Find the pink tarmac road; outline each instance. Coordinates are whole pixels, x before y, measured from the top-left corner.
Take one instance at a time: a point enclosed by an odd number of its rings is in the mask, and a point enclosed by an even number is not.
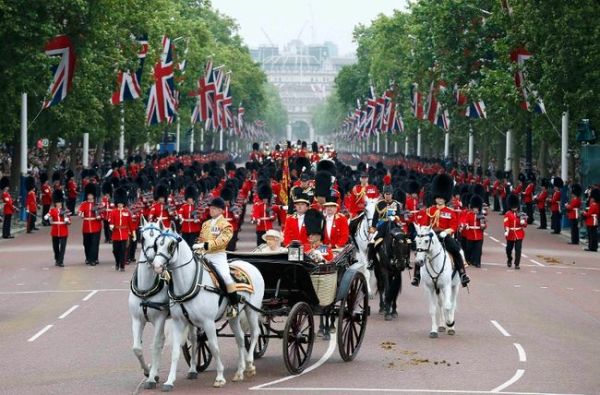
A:
[[[407,272],[399,300],[399,318],[387,323],[378,313],[374,299],[364,343],[356,359],[348,364],[342,361],[333,342],[317,339],[311,360],[312,370],[300,376],[289,376],[283,363],[280,340],[271,340],[266,355],[257,362],[257,376],[240,383],[231,382],[236,362],[234,342],[229,338],[220,339],[228,383],[222,390],[211,388],[215,373],[212,365],[194,381],[184,379],[187,368],[182,358],[179,364],[175,392],[180,394],[203,393],[237,394],[248,393],[380,394],[384,393],[525,394],[599,394],[600,387],[600,254],[582,251],[582,246],[567,245],[567,239],[531,227],[527,231],[521,270],[508,269],[505,264],[501,218],[497,213],[491,213],[481,269],[470,268],[471,287],[461,290],[456,320],[457,334],[453,336],[441,335],[439,339],[428,339],[429,324],[428,306],[423,289],[411,288]],[[22,234],[11,240],[0,240],[0,394],[116,394],[153,393],[161,390],[147,391],[140,386],[143,376],[131,349],[131,325],[127,307],[128,285],[133,267],[128,265],[126,273],[115,272],[110,244],[101,244],[99,267],[85,266],[79,220],[75,219],[68,243],[64,269],[54,268],[48,227],[34,234]],[[251,225],[246,223],[240,238],[239,249],[251,249],[255,238]],[[170,361],[170,339],[166,340],[160,372],[161,382],[166,378]],[[146,351],[151,342],[151,331],[147,328],[144,339]]]

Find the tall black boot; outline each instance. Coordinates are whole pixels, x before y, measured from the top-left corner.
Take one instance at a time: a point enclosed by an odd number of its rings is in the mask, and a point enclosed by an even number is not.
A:
[[[375,253],[375,247],[374,243],[369,243],[367,247],[367,258],[368,264],[367,268],[368,270],[372,270],[374,266],[376,258]]]
[[[461,254],[456,252],[453,256],[454,263],[460,276],[462,286],[465,288],[470,281],[470,279],[466,273],[463,260]]]
[[[411,283],[412,286],[418,287],[420,282],[420,267],[417,267],[419,266],[415,264],[413,273],[413,277]]]
[[[236,317],[238,312],[237,310],[237,306],[240,301],[240,298],[237,292],[233,291],[235,292],[229,292],[227,295],[229,301],[229,305],[227,311],[227,318],[234,318]]]

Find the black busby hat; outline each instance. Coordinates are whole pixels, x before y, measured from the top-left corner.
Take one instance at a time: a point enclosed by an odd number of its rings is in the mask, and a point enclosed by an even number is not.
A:
[[[107,195],[105,194],[112,195],[113,189],[112,183],[107,181],[102,184],[102,194]]]
[[[311,177],[309,173],[305,172],[300,175],[300,180],[303,181],[310,181]]]
[[[304,222],[306,229],[307,235],[316,234],[322,234],[323,230],[324,220],[323,214],[319,210],[313,209],[309,209],[306,213],[304,218]]]
[[[319,171],[315,177],[315,196],[320,197],[325,197],[327,196],[332,185],[331,174],[325,171]]]
[[[128,196],[127,191],[124,187],[120,187],[116,189],[115,188],[113,199],[115,204],[121,204],[125,205],[127,204]]]
[[[432,182],[431,190],[432,194],[431,195],[432,199],[441,198],[447,202],[451,200],[451,195],[453,187],[453,181],[452,177],[447,174],[443,173],[435,176]]]
[[[540,182],[540,184],[543,188],[544,187],[548,188],[550,184],[549,183],[548,179],[546,178],[542,178]]]
[[[3,176],[0,180],[0,189],[4,190],[3,189],[10,186],[10,180],[7,176]]]
[[[252,145],[252,149],[255,150],[259,150],[259,144],[256,142],[255,141]]]
[[[600,203],[600,189],[598,188],[594,188],[590,193],[590,197],[595,200],[596,203]]]
[[[294,204],[299,203],[304,203],[308,205],[310,204],[309,196],[305,193],[299,193],[295,196],[294,203]]]
[[[408,186],[407,190],[409,194],[414,194],[419,192],[420,188],[420,186],[418,182],[413,180],[408,183]]]
[[[582,188],[580,184],[573,184],[571,188],[571,190],[572,194],[578,197],[580,197],[582,193]]]
[[[194,200],[196,200],[198,196],[198,192],[197,188],[193,185],[188,185],[185,189],[184,193],[184,197],[186,200],[190,198],[191,198]]]
[[[334,162],[330,160],[325,159],[318,162],[316,168],[317,172],[323,171],[327,171],[328,172],[333,176],[335,177],[337,174],[337,170],[336,166]]]
[[[25,180],[25,187],[27,191],[30,191],[35,188],[35,180],[32,176],[28,176]]]
[[[472,208],[476,208],[480,210],[481,211],[483,207],[483,200],[481,196],[477,194],[473,194],[475,195],[472,195],[469,202],[469,206]]]
[[[306,141],[302,141],[301,144],[301,148],[305,148],[307,147],[307,143]]]
[[[84,189],[84,193],[86,197],[91,194],[91,196],[92,194],[95,198],[97,193],[97,188],[95,183],[90,182],[88,183],[87,183]]]
[[[473,186],[471,192],[476,195],[478,195],[482,198],[485,194],[485,190],[482,184],[476,184],[474,185]]]
[[[495,175],[497,179],[504,179],[505,174],[504,173],[502,170],[496,170]]]
[[[312,151],[313,152],[318,152],[318,143],[315,141],[313,141],[311,145]]]
[[[554,187],[561,188],[564,186],[564,182],[563,182],[562,178],[558,177],[554,177],[552,181]]]
[[[220,197],[225,201],[232,201],[234,193],[232,189],[228,188],[224,188],[221,190]]]
[[[218,197],[213,199],[212,199],[209,205],[209,207],[214,207],[222,209],[225,209],[225,202],[222,197]]]
[[[40,172],[39,180],[40,178],[40,183],[43,184],[48,180],[48,174],[46,172],[42,172],[41,174]]]
[[[56,189],[53,191],[52,198],[53,203],[60,203],[64,202],[64,195],[62,190],[60,189]]]
[[[263,200],[264,199],[270,199],[273,193],[272,190],[270,183],[265,182],[265,183],[260,184],[257,188],[257,194],[259,198],[259,199]]]
[[[157,200],[162,197],[162,198],[167,199],[169,194],[169,191],[167,185],[160,183],[156,188],[154,192],[154,199]]]
[[[523,183],[525,183],[527,179],[525,175],[526,174],[520,173],[519,172],[518,179],[519,181]]]
[[[234,171],[236,170],[236,166],[234,162],[230,161],[229,161],[225,163],[225,169],[228,173],[230,171]]]
[[[74,173],[73,170],[69,169],[67,170],[65,175],[67,179],[69,179],[74,177]]]
[[[62,181],[61,180],[61,177],[60,172],[56,171],[52,173],[52,181],[53,183]]]
[[[507,199],[507,203],[510,209],[515,209],[519,208],[520,202],[519,197],[515,194],[512,193],[508,195]]]
[[[396,188],[393,192],[393,199],[397,201],[403,205],[405,205],[406,199],[406,193],[400,188]]]

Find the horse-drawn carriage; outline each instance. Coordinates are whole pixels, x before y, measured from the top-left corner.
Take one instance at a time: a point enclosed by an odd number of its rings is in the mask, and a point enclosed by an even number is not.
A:
[[[263,357],[271,338],[282,339],[283,358],[287,369],[291,374],[300,374],[309,363],[315,339],[315,315],[323,316],[327,327],[328,322],[337,320],[337,342],[340,355],[344,361],[351,361],[357,354],[364,338],[369,313],[367,284],[364,275],[351,267],[354,262],[354,247],[349,245],[338,252],[334,260],[329,263],[316,264],[299,251],[292,248],[287,252],[277,253],[264,253],[232,252],[228,253],[230,259],[245,261],[258,268],[264,279],[265,289],[261,311],[262,315],[259,340],[254,353],[255,358]],[[197,372],[203,371],[209,366],[212,356],[207,343],[207,336],[201,329],[197,329]],[[219,337],[232,337],[235,335],[223,333],[227,324],[226,320],[217,331]],[[191,356],[188,344],[183,346],[184,356],[189,365]],[[276,325],[281,323],[280,317],[285,317],[284,326]],[[248,347],[250,334],[246,334],[245,340]]]

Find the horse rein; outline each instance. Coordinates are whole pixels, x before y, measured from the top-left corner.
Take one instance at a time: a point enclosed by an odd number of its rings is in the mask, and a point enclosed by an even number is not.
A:
[[[443,272],[445,267],[446,259],[446,254],[444,254],[444,259],[442,265],[442,267],[439,272],[436,272],[431,264],[431,262],[441,254],[444,250],[443,246],[438,253],[432,257],[426,257],[425,263],[424,265],[427,272],[431,278],[435,289],[437,294],[439,293],[439,289],[437,285],[437,282],[440,276]],[[428,249],[417,248],[416,252],[422,252],[427,253],[431,250],[432,240],[434,236],[430,232],[429,237]],[[420,235],[419,235],[416,237],[425,237]],[[430,270],[428,266],[431,266],[431,270]],[[431,274],[435,272],[435,276]]]

